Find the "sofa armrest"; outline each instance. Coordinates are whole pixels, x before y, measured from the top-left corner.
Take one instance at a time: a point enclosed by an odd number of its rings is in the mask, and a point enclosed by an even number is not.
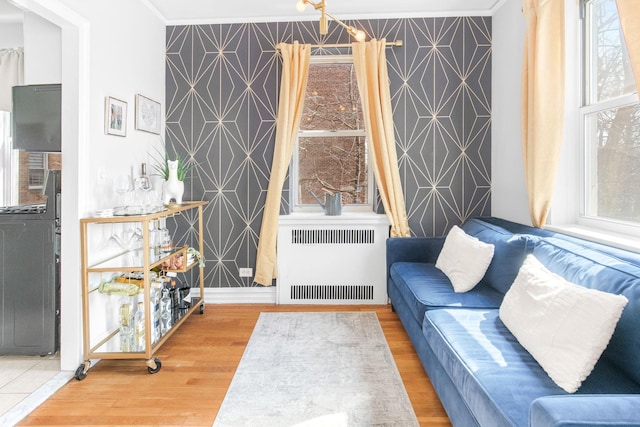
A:
[[[387,273],[391,265],[395,262],[412,262],[435,263],[444,243],[445,237],[407,237],[403,238],[388,238],[386,242],[386,249]]]
[[[618,427],[629,426],[640,427],[640,395],[627,394],[609,395],[593,394],[589,395],[568,395],[548,396],[536,399],[532,404],[530,410],[530,427],[595,427],[614,426]]]

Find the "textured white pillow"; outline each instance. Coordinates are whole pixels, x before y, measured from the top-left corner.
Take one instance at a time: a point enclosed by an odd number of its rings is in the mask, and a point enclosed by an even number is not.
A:
[[[472,289],[483,277],[493,257],[494,251],[494,245],[485,243],[474,237],[467,235],[462,229],[457,226],[453,226],[446,238],[442,249],[436,261],[436,267],[445,273],[451,282],[456,293],[466,292]]]
[[[583,287],[569,282],[547,270],[533,255],[528,255],[510,289],[506,294],[500,308],[499,314],[502,321],[519,342],[535,359],[558,386],[570,393],[575,392],[591,372],[607,345],[624,308],[628,301],[626,297]]]

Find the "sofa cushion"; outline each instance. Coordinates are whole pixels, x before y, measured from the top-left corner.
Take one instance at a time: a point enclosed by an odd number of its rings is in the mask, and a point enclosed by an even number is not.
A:
[[[535,257],[552,272],[561,276],[568,281],[579,284],[588,288],[597,289],[610,293],[623,295],[628,299],[628,303],[622,314],[609,344],[604,352],[602,357],[610,360],[637,382],[640,383],[640,334],[637,329],[640,324],[640,266],[635,265],[603,253],[594,251],[582,246],[576,245],[563,239],[551,238],[546,238],[538,244],[534,250]]]
[[[445,273],[451,282],[455,292],[467,292],[477,285],[484,276],[487,269],[493,257],[494,249],[493,245],[481,241],[474,236],[470,236],[457,226],[453,226],[446,237],[443,247],[436,261],[436,267]]]
[[[528,426],[529,407],[535,398],[552,395],[568,395],[554,383],[535,360],[517,341],[498,317],[498,309],[440,309],[426,311],[423,326],[424,336],[439,362],[459,391],[479,425],[496,426],[517,425]],[[607,360],[600,360],[589,377],[584,382],[576,394],[605,393],[617,394],[628,393],[640,393],[640,386]]]
[[[494,244],[494,255],[482,281],[502,293],[505,294],[513,282],[527,254],[531,253],[538,238],[534,236],[515,234],[496,225],[485,222],[476,218],[473,218],[466,221],[461,227],[469,235],[474,236],[486,243]]]
[[[505,296],[499,312],[500,318],[510,331],[560,387],[570,393],[575,392],[585,378],[589,375],[608,343],[627,301],[625,297],[583,287],[569,282],[550,272],[532,255],[528,255],[515,281]]]
[[[419,325],[423,320],[426,309],[446,307],[461,307],[498,308],[502,301],[503,295],[487,285],[482,283],[475,287],[472,292],[464,293],[455,293],[449,280],[443,272],[436,268],[435,264],[402,262],[396,262],[390,267],[391,286],[395,285],[398,292],[408,305],[415,320]]]

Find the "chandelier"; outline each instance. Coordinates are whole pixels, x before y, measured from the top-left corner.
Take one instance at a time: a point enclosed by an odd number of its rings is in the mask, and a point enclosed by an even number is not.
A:
[[[297,12],[302,12],[306,9],[307,3],[313,6],[315,10],[320,10],[319,33],[325,36],[328,32],[328,18],[329,18],[344,28],[352,36],[358,41],[365,41],[366,35],[363,31],[347,25],[337,18],[326,12],[326,0],[322,0],[315,2],[308,0],[299,0],[296,5]]]

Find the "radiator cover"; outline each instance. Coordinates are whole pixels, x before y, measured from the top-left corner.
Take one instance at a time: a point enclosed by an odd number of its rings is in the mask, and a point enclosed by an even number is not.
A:
[[[389,224],[385,215],[348,213],[338,216],[329,216],[318,214],[293,214],[280,217],[278,235],[278,260],[277,303],[282,304],[387,304],[386,281],[386,260],[385,249],[388,236]]]

